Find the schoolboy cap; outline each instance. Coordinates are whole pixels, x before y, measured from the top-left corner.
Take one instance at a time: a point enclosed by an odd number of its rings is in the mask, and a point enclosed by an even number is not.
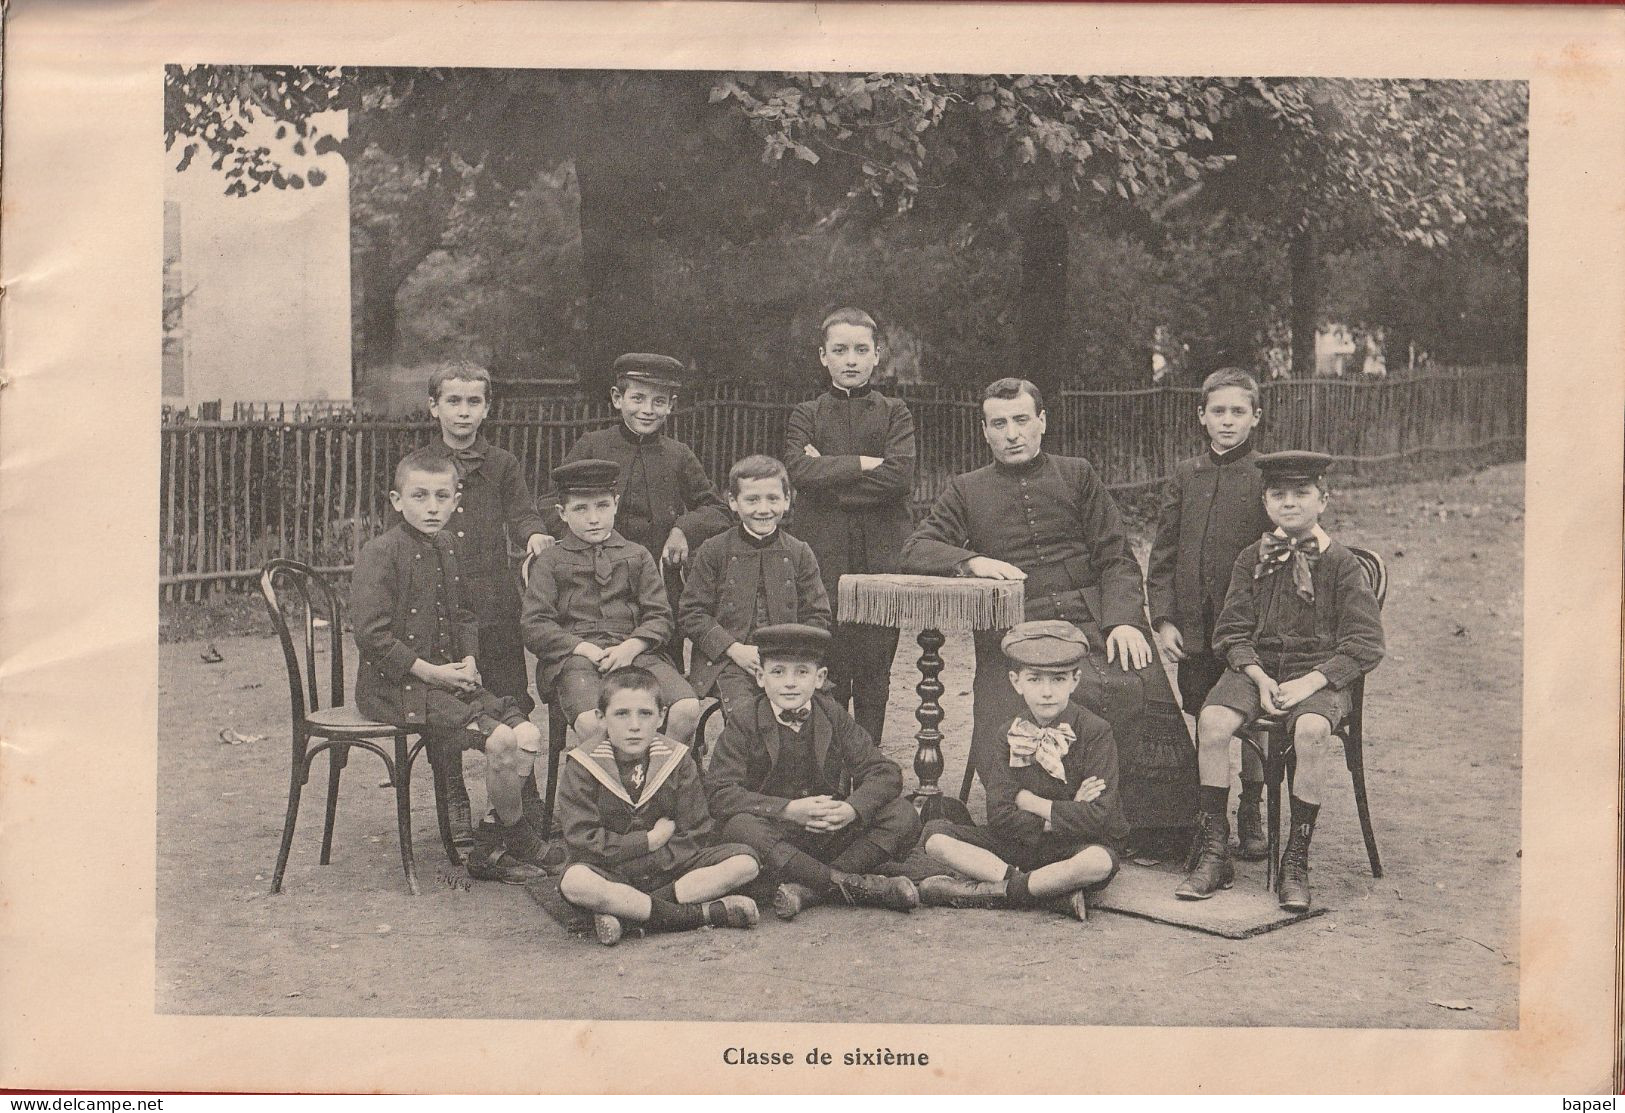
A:
[[[669,356],[651,353],[626,353],[616,359],[612,368],[616,379],[628,379],[667,389],[676,389],[682,385],[685,367],[679,360]]]
[[[1039,668],[1071,668],[1082,662],[1088,654],[1087,636],[1075,625],[1063,620],[1035,620],[1021,623],[1011,628],[1001,641],[1001,649],[1010,662],[1016,665]]]
[[[1334,460],[1332,456],[1318,452],[1293,450],[1258,455],[1253,463],[1261,470],[1265,484],[1296,481],[1301,482],[1316,482],[1332,467]]]
[[[819,628],[797,623],[787,623],[764,626],[755,631],[753,639],[760,656],[764,659],[773,656],[803,658],[822,662],[832,642],[830,633]]]
[[[620,477],[620,466],[612,461],[597,459],[583,459],[561,464],[552,471],[554,483],[561,495],[615,491]]]

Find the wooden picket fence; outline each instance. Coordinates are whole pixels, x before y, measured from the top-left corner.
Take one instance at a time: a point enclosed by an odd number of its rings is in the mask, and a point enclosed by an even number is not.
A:
[[[362,544],[389,524],[388,490],[394,465],[406,453],[431,441],[437,427],[425,420],[376,420],[353,414],[283,412],[277,419],[209,420],[166,411],[162,428],[160,579],[165,599],[198,599],[216,584],[250,581],[272,556],[293,556],[335,573],[347,572]],[[1428,455],[1457,455],[1524,443],[1526,374],[1520,366],[1436,370],[1405,378],[1281,380],[1264,385],[1262,443],[1329,451],[1349,471]],[[1179,459],[1201,449],[1195,418],[1201,391],[1193,386],[1122,390],[1065,390],[1048,404],[1047,450],[1091,459],[1113,491],[1133,492],[1161,482]],[[718,384],[685,397],[667,432],[691,446],[720,487],[733,460],[753,452],[781,452],[788,413],[806,395],[767,385]],[[980,429],[979,390],[937,387],[899,390],[915,414],[919,454],[913,501],[917,511],[929,505],[950,477],[988,461]],[[484,426],[486,437],[519,457],[532,490],[542,490],[550,469],[582,433],[617,419],[607,404],[570,397],[509,399]]]

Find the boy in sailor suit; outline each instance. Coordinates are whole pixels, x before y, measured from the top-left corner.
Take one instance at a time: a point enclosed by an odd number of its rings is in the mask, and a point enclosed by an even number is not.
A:
[[[686,745],[660,736],[660,682],[647,670],[633,666],[611,672],[604,680],[598,708],[608,738],[594,747],[571,750],[561,773],[558,804],[570,862],[560,879],[560,894],[573,905],[593,912],[596,938],[606,946],[620,941],[627,921],[658,931],[679,931],[705,926],[750,928],[760,920],[754,900],[733,891],[757,878],[760,860],[752,847],[736,844],[707,845],[713,830],[699,773]]]

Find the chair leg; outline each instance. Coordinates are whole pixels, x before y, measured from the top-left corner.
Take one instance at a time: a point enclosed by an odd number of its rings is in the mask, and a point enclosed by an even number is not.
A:
[[[432,778],[438,824],[444,848],[451,865],[460,865],[464,861],[454,842],[447,802],[447,772],[443,763],[430,751],[428,757]],[[459,752],[457,759],[462,760]]]
[[[543,838],[552,838],[559,765],[565,746],[567,728],[562,711],[550,704],[547,771],[547,784],[543,805]]]
[[[271,893],[279,893],[290,854],[303,786],[308,777],[309,755],[304,752],[308,746],[308,739],[301,738],[295,741],[300,754],[292,759],[288,801],[284,828],[278,855],[272,878]]]
[[[1354,731],[1344,740],[1346,762],[1352,778],[1356,806],[1373,878],[1382,878],[1383,872],[1370,815],[1363,764],[1363,739]]]
[[[399,838],[402,862],[411,894],[415,896],[419,894],[419,887],[415,869],[411,833],[410,806],[410,754],[407,734],[396,734],[395,739],[395,759],[390,774],[395,787]]]
[[[1278,879],[1280,848],[1281,790],[1286,758],[1273,731],[1269,735],[1265,765],[1267,812],[1266,820],[1267,826],[1268,853],[1266,863],[1266,888],[1274,891]]]
[[[347,763],[348,745],[338,744],[328,750],[329,766],[324,829],[321,847],[320,864],[324,866],[330,864],[332,842],[335,823],[341,773]]]

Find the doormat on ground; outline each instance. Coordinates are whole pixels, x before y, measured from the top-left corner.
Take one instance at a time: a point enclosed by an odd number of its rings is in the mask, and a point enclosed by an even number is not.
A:
[[[1246,939],[1326,913],[1330,909],[1318,905],[1301,914],[1280,909],[1275,894],[1264,886],[1262,873],[1237,876],[1234,886],[1207,900],[1192,901],[1180,900],[1173,895],[1184,874],[1173,869],[1148,867],[1126,862],[1104,891],[1090,899],[1090,910],[1108,911],[1232,939]]]
[[[532,899],[571,936],[590,938],[593,934],[592,914],[579,909],[565,901],[559,890],[558,878],[549,876],[524,887]],[[633,934],[638,929],[631,929],[628,934]]]

